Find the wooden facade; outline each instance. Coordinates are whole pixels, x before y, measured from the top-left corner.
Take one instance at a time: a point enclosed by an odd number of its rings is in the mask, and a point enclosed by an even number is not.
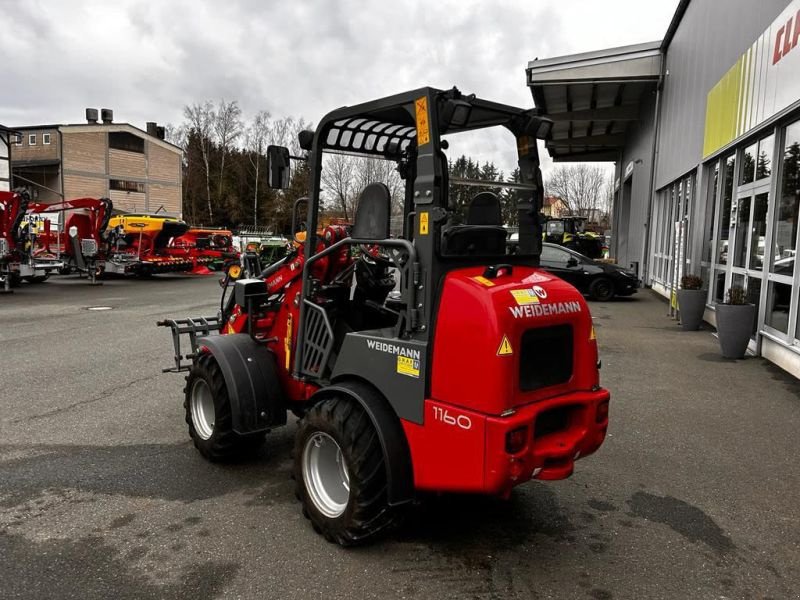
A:
[[[15,173],[39,184],[39,201],[58,202],[58,191],[62,191],[65,199],[85,197],[110,197],[116,209],[140,212],[161,212],[177,216],[182,212],[181,167],[182,153],[179,148],[128,124],[103,123],[95,124],[21,128],[20,142],[12,145],[12,165]],[[48,145],[42,142],[49,138]]]

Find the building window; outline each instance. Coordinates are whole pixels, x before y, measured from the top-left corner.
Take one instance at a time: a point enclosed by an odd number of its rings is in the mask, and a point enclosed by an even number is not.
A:
[[[144,139],[128,132],[109,132],[109,148],[144,154]]]
[[[791,278],[794,272],[798,233],[798,218],[800,218],[800,120],[786,128],[781,179],[778,194],[778,204],[775,211],[775,229],[772,247],[773,261],[770,269],[772,273]]]
[[[22,135],[20,134],[14,134],[12,137],[12,142],[16,145],[21,146],[22,144]]]
[[[701,277],[706,285],[710,287],[712,274],[711,267],[716,209],[716,202],[719,180],[719,163],[715,163],[709,170],[711,179],[708,191],[708,195],[706,205],[706,210],[705,225],[703,231],[703,244],[701,254]]]
[[[731,206],[732,202],[735,161],[735,154],[724,159],[723,172],[723,183],[720,215],[721,219],[720,224],[720,232],[717,251],[717,263],[721,265],[726,265],[728,261],[728,255],[730,235]]]
[[[141,193],[145,193],[145,184],[141,182],[130,181],[128,180],[110,179],[109,185],[111,190],[130,192]]]
[[[36,134],[29,134],[28,139],[28,145],[31,146],[35,146],[37,142],[37,138]]]
[[[51,141],[51,134],[49,133],[46,133],[42,134],[42,144],[45,145],[50,145]]]
[[[772,169],[771,165],[774,147],[774,134],[773,134],[759,141],[758,148],[758,156],[756,164],[756,180],[770,177],[772,173]]]

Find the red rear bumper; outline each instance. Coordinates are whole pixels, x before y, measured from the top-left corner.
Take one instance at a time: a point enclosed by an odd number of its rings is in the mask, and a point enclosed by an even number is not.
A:
[[[608,424],[609,391],[604,389],[588,392],[575,392],[529,404],[504,417],[488,416],[432,400],[426,400],[424,426],[403,421],[410,447],[416,488],[424,490],[466,492],[505,495],[514,487],[533,478],[552,480],[569,477],[573,473],[575,461],[596,451],[604,440]]]
[[[602,389],[592,392],[577,392],[525,406],[509,417],[490,417],[486,419],[486,473],[484,486],[487,493],[505,493],[514,486],[532,478],[548,480],[564,479],[573,473],[575,461],[596,451],[604,440],[608,424],[608,403],[611,396],[607,390]],[[525,446],[512,454],[507,451],[507,434],[521,428],[526,428]]]

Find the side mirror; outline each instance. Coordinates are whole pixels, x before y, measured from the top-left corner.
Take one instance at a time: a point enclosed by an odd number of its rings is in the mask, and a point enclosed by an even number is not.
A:
[[[570,257],[567,262],[567,267],[574,268],[572,267],[576,267],[579,265],[579,261],[574,257]]]
[[[268,183],[271,188],[276,189],[285,189],[289,187],[290,177],[290,156],[288,148],[280,146],[270,145],[267,149],[268,171]]]

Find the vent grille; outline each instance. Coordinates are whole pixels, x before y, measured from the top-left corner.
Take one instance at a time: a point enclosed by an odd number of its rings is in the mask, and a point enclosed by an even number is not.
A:
[[[521,391],[528,392],[555,385],[566,383],[571,379],[573,370],[573,334],[572,325],[563,324],[550,327],[546,327],[527,330],[522,336],[519,369],[519,381]]]
[[[81,252],[83,256],[90,257],[96,256],[98,252],[98,247],[97,243],[94,239],[89,238],[85,239],[81,239]]]
[[[332,326],[324,309],[318,305],[305,300],[306,312],[304,316],[306,320],[305,336],[301,370],[301,374],[317,378],[323,377],[334,342]]]

